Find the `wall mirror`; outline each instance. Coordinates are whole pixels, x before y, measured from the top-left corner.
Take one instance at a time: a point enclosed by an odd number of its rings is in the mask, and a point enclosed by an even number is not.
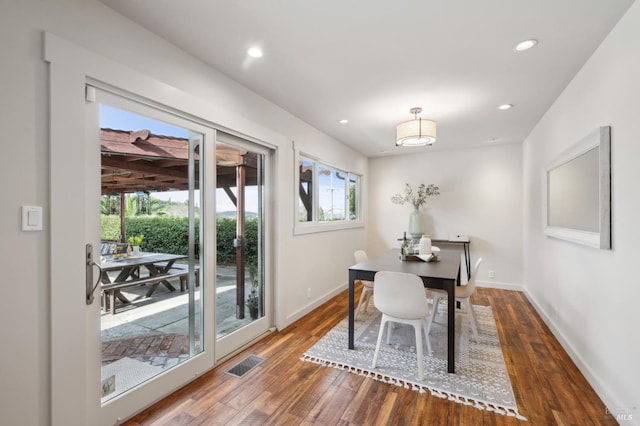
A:
[[[610,127],[606,126],[598,129],[573,145],[545,168],[544,177],[545,198],[543,216],[546,235],[602,249],[611,249],[611,194]]]

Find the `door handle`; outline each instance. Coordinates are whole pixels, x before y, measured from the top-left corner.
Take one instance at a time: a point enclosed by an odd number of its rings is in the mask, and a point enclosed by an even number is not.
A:
[[[93,248],[91,244],[86,244],[85,249],[85,259],[86,281],[86,304],[91,305],[94,300],[93,294],[101,281],[102,270],[99,264],[93,260]],[[100,272],[94,285],[93,278],[93,266],[97,267]]]

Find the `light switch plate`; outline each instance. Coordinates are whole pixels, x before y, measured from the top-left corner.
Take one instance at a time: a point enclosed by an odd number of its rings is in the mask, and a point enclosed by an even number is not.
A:
[[[43,224],[43,210],[41,206],[22,206],[22,231],[38,231],[42,230]]]

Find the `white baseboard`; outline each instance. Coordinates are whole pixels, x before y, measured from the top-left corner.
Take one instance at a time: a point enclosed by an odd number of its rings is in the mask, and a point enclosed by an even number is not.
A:
[[[565,336],[546,312],[527,289],[523,287],[524,294],[537,312],[546,324],[583,375],[603,402],[611,414],[615,417],[623,406],[611,391],[595,372],[590,367],[573,347]],[[637,418],[632,419],[625,419],[625,424],[634,425],[639,425]]]
[[[348,288],[348,282],[345,282],[339,285],[321,297],[312,301],[298,310],[290,314],[285,317],[285,324],[278,324],[278,329],[282,329],[286,327],[309,313],[326,302],[334,297],[341,292]],[[345,310],[345,317],[347,314]]]
[[[507,290],[523,291],[522,285],[510,283],[500,282],[493,280],[487,281],[483,281],[477,280],[476,282],[478,287],[491,288]]]

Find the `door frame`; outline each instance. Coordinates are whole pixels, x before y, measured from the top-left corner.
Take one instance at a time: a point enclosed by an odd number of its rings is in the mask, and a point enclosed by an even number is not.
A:
[[[159,105],[167,105],[192,117],[202,117],[203,124],[232,133],[246,135],[277,151],[277,146],[284,146],[287,138],[227,111],[225,107],[183,91],[76,45],[45,31],[43,59],[48,63],[49,77],[50,197],[50,287],[42,290],[48,292],[50,299],[50,342],[51,424],[56,425],[91,424],[97,425],[118,423],[193,379],[215,365],[212,345],[205,345],[206,367],[186,362],[184,367],[189,368],[190,379],[172,374],[163,374],[155,380],[156,386],[148,387],[143,398],[126,403],[105,405],[107,410],[100,410],[99,368],[93,368],[100,355],[100,346],[88,340],[86,327],[90,327],[99,307],[95,303],[88,307],[85,303],[85,236],[96,225],[86,222],[84,209],[75,209],[68,206],[83,205],[94,189],[82,181],[87,169],[99,165],[85,163],[87,153],[76,148],[83,145],[85,134],[85,85],[89,79],[150,100]],[[71,163],[74,167],[74,173],[69,173]],[[103,412],[99,419],[95,418],[97,412]],[[216,121],[208,120],[215,113]]]
[[[83,237],[95,247],[99,247],[100,238],[99,207],[100,190],[99,186],[100,160],[100,121],[99,105],[103,103],[202,134],[200,165],[204,175],[200,187],[203,203],[202,208],[203,216],[201,222],[203,238],[200,274],[203,284],[200,288],[203,296],[203,318],[213,315],[215,308],[208,293],[213,293],[213,286],[215,250],[215,224],[206,212],[215,211],[214,194],[206,195],[215,185],[215,130],[186,119],[164,108],[112,88],[107,88],[91,79],[87,79],[86,98],[90,98],[85,104],[86,138],[83,143],[85,179],[76,182],[74,187],[77,191],[83,185],[85,197],[74,205],[84,211],[85,233]],[[86,335],[87,355],[86,362],[87,372],[86,389],[88,416],[91,424],[119,422],[160,397],[165,395],[210,368],[214,359],[215,347],[214,343],[215,331],[206,326],[201,335],[203,351],[102,404],[94,399],[93,385],[100,382],[100,305],[97,301],[86,307]],[[69,341],[69,330],[58,330],[58,336],[67,338],[58,340]],[[190,286],[190,292],[195,291],[196,286]],[[99,273],[94,270],[94,277]]]

